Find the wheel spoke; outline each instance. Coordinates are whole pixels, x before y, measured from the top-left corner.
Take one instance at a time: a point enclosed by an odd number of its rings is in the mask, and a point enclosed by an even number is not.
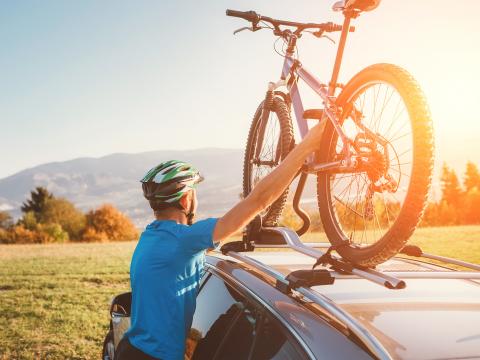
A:
[[[346,134],[352,138],[363,138],[366,144],[369,140],[365,131],[357,125],[360,120],[371,131],[377,134],[387,141],[386,146],[375,143],[374,147],[362,156],[362,172],[336,174],[332,176],[329,187],[331,194],[330,201],[339,227],[348,238],[354,243],[361,246],[370,246],[382,238],[395,223],[403,203],[411,176],[412,167],[413,143],[404,141],[413,135],[406,105],[400,95],[395,88],[385,83],[378,83],[363,88],[352,99],[355,108],[342,126]],[[337,137],[332,147],[337,155],[343,147],[341,139]],[[387,192],[387,184],[393,184],[395,193]],[[383,164],[387,164],[389,168],[382,168]],[[363,118],[356,118],[359,113]],[[376,158],[372,155],[376,150]],[[383,156],[383,162],[378,159]],[[352,124],[354,129],[352,134]]]

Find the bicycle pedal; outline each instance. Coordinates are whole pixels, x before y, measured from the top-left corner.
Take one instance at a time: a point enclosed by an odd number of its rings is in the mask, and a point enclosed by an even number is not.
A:
[[[323,118],[324,114],[324,109],[307,109],[309,110],[305,110],[303,116],[304,119],[313,119],[320,120]]]

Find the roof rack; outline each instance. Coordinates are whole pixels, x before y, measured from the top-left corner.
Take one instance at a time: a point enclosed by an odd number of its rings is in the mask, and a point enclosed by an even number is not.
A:
[[[379,340],[374,336],[362,325],[353,317],[348,313],[343,310],[327,297],[317,293],[306,287],[299,287],[294,290],[318,305],[344,326],[378,359],[393,359]],[[228,251],[228,255],[249,265],[259,270],[275,279],[277,283],[277,287],[282,287],[286,288],[290,287],[290,283],[284,275],[252,258],[234,251]]]
[[[331,284],[335,278],[363,278],[390,289],[402,289],[406,287],[406,283],[400,279],[413,278],[471,279],[480,279],[480,265],[473,264],[455,259],[424,253],[418,246],[412,245],[405,246],[400,253],[409,256],[427,258],[472,269],[479,272],[440,271],[420,273],[404,272],[391,272],[392,276],[382,272],[348,263],[336,256],[330,255],[331,263],[330,269],[303,271],[295,271],[286,276],[261,262],[238,252],[252,251],[256,248],[288,248],[313,258],[317,260],[327,253],[317,249],[320,248],[330,248],[330,243],[302,243],[296,232],[288,228],[282,227],[261,228],[260,241],[253,244],[243,241],[228,243],[222,246],[220,251],[257,269],[275,279],[277,288],[286,293],[293,289],[298,293],[318,305],[345,326],[353,335],[357,337],[374,356],[379,359],[393,359],[379,340],[351,315],[343,310],[327,297],[311,289],[310,285]],[[302,277],[303,273],[310,273],[310,278]],[[316,282],[309,283],[314,277]],[[271,241],[267,238],[273,234]],[[298,277],[294,275],[301,273]]]
[[[346,262],[339,257],[332,255],[331,256],[334,261],[333,268],[341,273],[350,273],[390,289],[402,289],[406,287],[406,283],[402,280],[370,268],[368,268],[352,264]],[[281,245],[286,248],[289,248],[313,258],[317,260],[326,253],[320,250],[307,245],[302,242],[296,232],[286,227],[271,227],[269,228],[262,228],[263,233],[269,232],[275,235],[279,235],[283,238],[284,244],[279,244],[275,244],[272,246],[278,247]],[[266,245],[256,244],[254,248],[270,248],[272,245]],[[337,277],[341,275],[337,272],[332,272],[332,276]]]
[[[415,245],[407,245],[399,252],[406,255],[415,257],[426,258],[439,261],[446,263],[460,266],[478,271],[480,271],[480,265],[470,263],[447,257],[440,256],[432,254],[424,253],[421,248]]]

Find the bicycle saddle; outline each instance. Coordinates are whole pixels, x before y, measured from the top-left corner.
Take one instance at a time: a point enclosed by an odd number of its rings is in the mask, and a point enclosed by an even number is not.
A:
[[[343,0],[335,3],[332,8],[335,11],[342,11],[348,9],[363,11],[371,11],[378,7],[379,3],[380,5],[381,0]]]

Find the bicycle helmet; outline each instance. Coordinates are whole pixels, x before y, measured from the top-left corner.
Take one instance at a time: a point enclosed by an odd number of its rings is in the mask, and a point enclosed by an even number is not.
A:
[[[141,180],[144,197],[148,200],[153,208],[163,207],[164,208],[170,205],[175,205],[181,199],[184,194],[193,188],[199,182],[203,181],[203,177],[200,175],[199,171],[189,164],[182,161],[175,160],[171,160],[162,163],[148,171],[146,175]]]

